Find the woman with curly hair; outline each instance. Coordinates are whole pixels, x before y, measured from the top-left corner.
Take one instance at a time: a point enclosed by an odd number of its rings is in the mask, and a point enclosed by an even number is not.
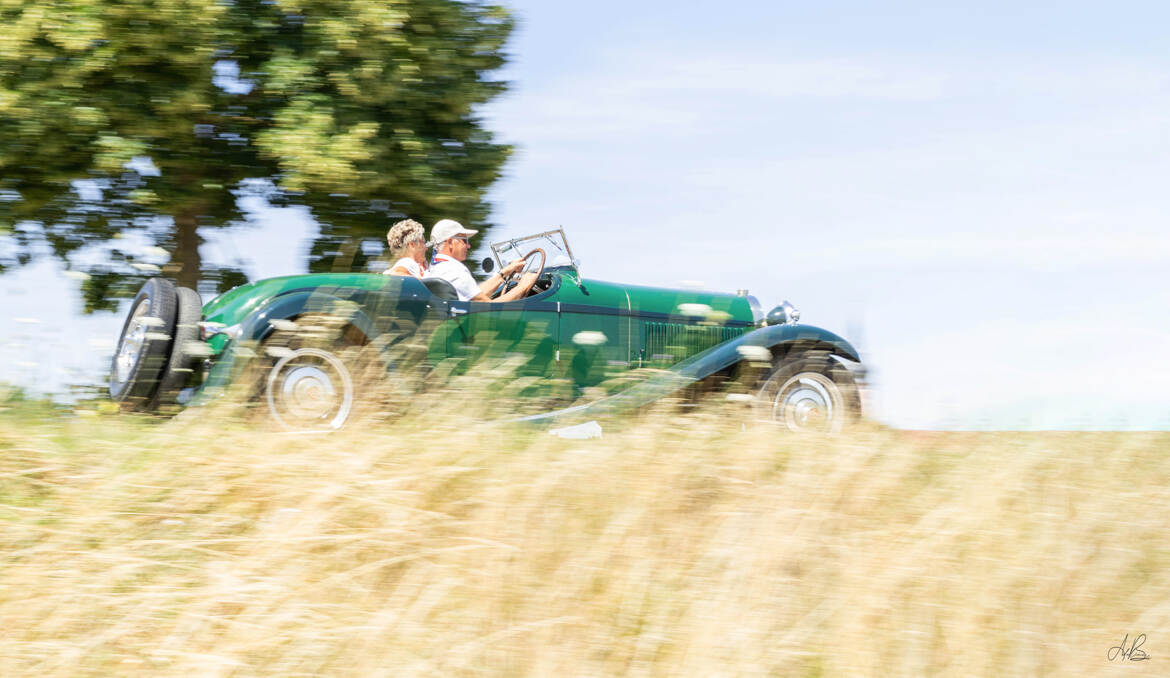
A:
[[[421,279],[427,271],[425,234],[424,227],[414,220],[408,219],[396,222],[387,234],[387,242],[392,255],[396,258],[395,263],[383,273],[390,275],[410,276]]]

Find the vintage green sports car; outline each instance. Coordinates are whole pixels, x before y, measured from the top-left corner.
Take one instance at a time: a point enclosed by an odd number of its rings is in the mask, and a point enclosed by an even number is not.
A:
[[[519,254],[527,259],[526,270],[537,273],[537,281],[525,298],[501,303],[459,301],[447,281],[364,273],[310,274],[261,280],[234,288],[203,305],[197,293],[158,277],[147,282],[132,302],[116,348],[109,380],[109,395],[128,408],[151,411],[207,401],[239,381],[246,365],[253,373],[254,400],[282,427],[297,430],[336,430],[350,420],[363,393],[352,360],[354,346],[382,357],[380,379],[394,380],[401,363],[394,350],[405,345],[422,346],[423,366],[488,351],[521,358],[520,374],[570,385],[570,400],[592,386],[614,384],[614,375],[637,370],[650,376],[586,405],[555,410],[528,420],[570,421],[643,406],[680,391],[716,391],[749,404],[752,414],[791,430],[837,432],[860,416],[864,372],[858,352],[843,338],[820,328],[797,324],[799,314],[787,302],[766,313],[747,291],[731,294],[636,286],[583,278],[562,229],[491,244],[492,256],[482,262],[486,272]],[[328,341],[289,340],[295,330],[316,324],[324,317],[335,330]]]

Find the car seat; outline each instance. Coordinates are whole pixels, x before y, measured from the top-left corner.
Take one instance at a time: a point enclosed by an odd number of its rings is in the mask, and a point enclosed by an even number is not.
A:
[[[441,299],[447,301],[453,301],[458,300],[458,293],[452,284],[447,280],[440,278],[423,278],[422,282],[432,294]]]

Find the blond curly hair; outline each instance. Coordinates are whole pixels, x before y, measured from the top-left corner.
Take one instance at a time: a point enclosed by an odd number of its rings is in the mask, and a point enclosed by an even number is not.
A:
[[[400,254],[404,249],[407,244],[417,240],[421,240],[425,242],[425,229],[421,224],[411,219],[405,219],[394,224],[387,234],[387,243],[392,253],[396,255]]]

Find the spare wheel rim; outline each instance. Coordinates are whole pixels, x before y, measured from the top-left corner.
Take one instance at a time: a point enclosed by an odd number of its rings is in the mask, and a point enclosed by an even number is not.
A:
[[[120,343],[115,361],[115,375],[118,383],[126,383],[132,375],[141,355],[146,342],[147,326],[143,322],[143,317],[148,313],[148,304],[140,303],[132,313],[129,323]]]

